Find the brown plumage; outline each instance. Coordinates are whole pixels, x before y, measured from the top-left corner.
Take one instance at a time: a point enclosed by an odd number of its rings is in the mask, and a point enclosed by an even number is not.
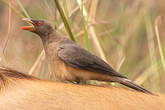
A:
[[[50,24],[43,20],[31,20],[27,18],[23,20],[30,22],[34,26],[25,26],[21,29],[28,30],[29,30],[39,35],[43,43],[44,49],[46,54],[46,58],[52,73],[57,81],[66,82],[82,82],[88,80],[95,80],[111,82],[117,82],[124,85],[137,90],[140,91],[152,94],[153,93],[136,84],[129,80],[123,75],[118,72],[117,72],[109,65],[101,59],[95,55],[91,53],[90,53],[83,48],[78,45],[74,42],[58,33]]]

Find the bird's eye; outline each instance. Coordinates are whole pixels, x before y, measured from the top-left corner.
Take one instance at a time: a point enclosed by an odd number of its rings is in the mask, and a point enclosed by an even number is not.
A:
[[[43,24],[42,20],[41,22],[40,20],[38,23],[39,26]]]

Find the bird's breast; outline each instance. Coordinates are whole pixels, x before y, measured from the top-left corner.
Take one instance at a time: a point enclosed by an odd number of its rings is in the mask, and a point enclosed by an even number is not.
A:
[[[50,70],[53,75],[52,74],[53,78],[54,79],[58,81],[63,81],[61,82],[66,81],[74,81],[75,79],[75,77],[71,74],[70,73],[67,69],[67,64],[65,64],[65,62],[61,60],[58,56],[58,51],[59,47],[57,43],[56,45],[55,43],[51,45],[49,45],[46,47],[45,48],[46,59],[49,66]]]

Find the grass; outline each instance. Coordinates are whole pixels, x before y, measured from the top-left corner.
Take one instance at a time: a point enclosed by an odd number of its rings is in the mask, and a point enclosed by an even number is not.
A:
[[[73,41],[75,41],[75,39],[73,35],[69,24],[70,24],[69,21],[70,20],[66,18],[63,11],[62,7],[60,5],[58,0],[54,0],[55,3],[58,10],[60,14],[66,29],[68,34]]]
[[[21,9],[27,18],[31,18],[30,17],[24,7],[20,1],[21,0],[16,0]]]
[[[19,17],[24,18],[24,16],[17,10],[9,5],[9,3],[4,0],[0,0],[1,4],[2,3],[11,9],[14,13],[18,15]]]
[[[88,33],[86,23],[85,17],[83,12],[84,8],[83,0],[81,1],[81,5],[80,9],[81,7],[81,12],[83,25],[84,33],[85,41],[85,45],[88,51],[90,51],[89,43],[88,38]]]
[[[68,0],[55,0],[53,1],[49,0],[45,0],[42,2],[38,1],[40,0],[34,1],[32,5],[28,2],[24,3],[26,1],[15,0],[15,3],[12,2],[10,6],[8,1],[0,0],[3,6],[6,6],[20,18],[27,17],[34,17],[29,10],[30,7],[36,7],[39,11],[36,13],[52,13],[55,17],[56,23],[58,25],[57,29],[64,33],[66,29],[66,34],[74,41],[78,43],[89,51],[94,53],[99,56],[113,67],[118,71],[126,75],[137,83],[151,89],[155,91],[165,92],[163,88],[163,77],[165,70],[164,54],[165,52],[164,46],[165,40],[161,33],[164,32],[158,27],[161,23],[160,17],[156,17],[157,13],[151,6],[150,8],[150,2],[139,0],[141,1],[134,1],[130,2],[123,1],[121,2],[110,0],[109,1],[105,0],[100,1],[98,0],[74,0],[76,1]],[[32,43],[36,38],[32,38],[28,37],[30,41],[26,41],[29,43],[24,43],[19,46],[19,53],[15,52],[18,56],[14,56],[15,54],[11,53],[12,51],[13,44],[9,43],[6,44],[10,46],[5,46],[7,50],[5,58],[12,62],[16,61],[25,68],[29,65],[21,63],[24,61],[29,62],[34,65],[26,70],[31,74],[35,72],[40,73],[45,72],[44,68],[48,68],[45,66],[39,66],[44,55],[44,51],[38,48],[42,48],[41,44],[36,42]],[[12,26],[9,26],[13,23],[14,19],[10,19],[7,21],[9,24],[7,29],[10,34],[14,36],[17,33],[12,33]],[[24,41],[27,37],[22,38],[18,37],[15,41],[18,46],[19,44],[19,40]],[[21,47],[25,47],[26,45],[30,48],[28,52],[24,51]],[[16,36],[34,36],[32,35],[24,34],[21,32]],[[25,56],[25,58],[19,61],[14,58]],[[53,10],[52,6],[56,7],[58,11],[55,16],[56,11]],[[0,21],[6,22],[4,17]],[[8,34],[8,39],[13,39]],[[1,31],[2,36],[4,36],[2,29]],[[35,49],[40,52],[33,52]],[[5,11],[0,8],[0,12]],[[36,57],[33,56],[39,56],[35,62]],[[50,4],[54,1],[55,5]],[[1,27],[6,28],[5,25]],[[48,16],[44,18],[50,18]],[[36,46],[32,45],[36,44]]]
[[[90,26],[88,29],[91,35],[92,39],[93,40],[95,44],[95,48],[97,48],[98,53],[99,51],[100,56],[103,60],[107,62],[105,55],[99,41],[96,35],[96,34],[95,30],[93,26]],[[82,4],[83,8],[83,12],[82,12],[85,17],[84,17],[87,22],[87,20],[88,14],[84,6],[85,5],[83,5],[81,0],[77,0],[78,5],[81,7]]]

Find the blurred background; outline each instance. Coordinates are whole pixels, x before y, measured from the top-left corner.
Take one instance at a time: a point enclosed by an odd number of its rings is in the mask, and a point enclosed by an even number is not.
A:
[[[99,56],[108,63],[116,70],[127,76],[132,80],[150,90],[157,92],[165,93],[165,65],[164,61],[165,53],[165,20],[164,16],[165,12],[165,0],[93,0],[59,0],[61,6],[67,19],[77,43],[86,48],[91,52]],[[35,63],[43,48],[39,36],[29,32],[21,30],[21,26],[26,25],[21,19],[24,17],[29,17],[35,19],[45,19],[54,24],[59,32],[68,36],[59,13],[53,0],[0,0],[0,65],[14,69],[23,72],[29,73],[42,78],[49,79],[50,72],[44,57],[43,55],[36,66]]]

